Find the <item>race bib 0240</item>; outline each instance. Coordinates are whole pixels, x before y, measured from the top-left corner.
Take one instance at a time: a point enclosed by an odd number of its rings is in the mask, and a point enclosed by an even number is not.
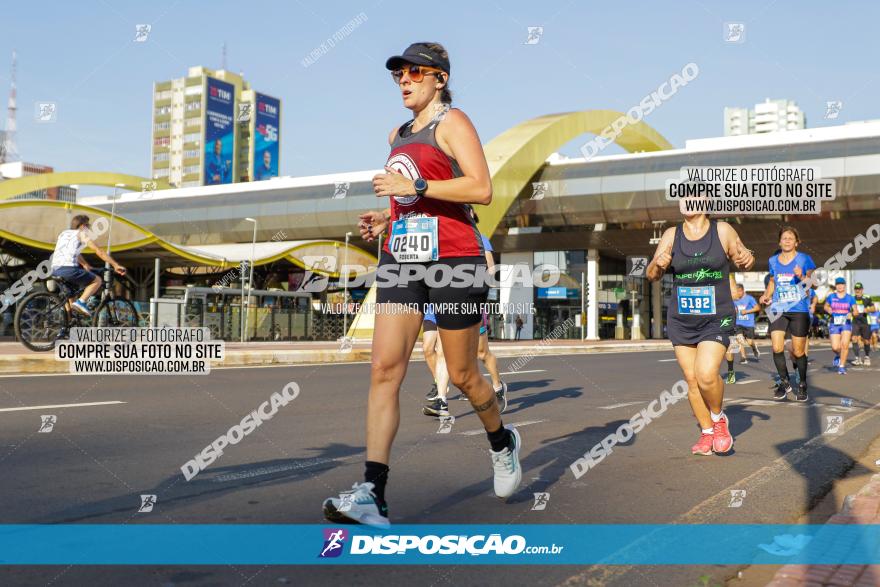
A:
[[[392,226],[392,234],[389,244],[389,249],[397,262],[402,263],[410,262],[417,263],[425,263],[438,260],[438,221],[436,217],[417,217],[395,221]]]

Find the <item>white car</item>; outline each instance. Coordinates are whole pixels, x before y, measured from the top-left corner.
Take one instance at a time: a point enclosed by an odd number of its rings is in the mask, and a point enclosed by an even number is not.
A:
[[[769,319],[765,316],[761,316],[756,319],[755,326],[755,338],[769,338],[769,330],[770,324]]]

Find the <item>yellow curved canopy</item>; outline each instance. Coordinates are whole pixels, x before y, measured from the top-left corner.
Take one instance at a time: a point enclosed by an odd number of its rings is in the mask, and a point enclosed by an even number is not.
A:
[[[0,202],[0,237],[26,246],[45,251],[53,251],[58,234],[69,226],[72,216],[82,213],[93,219],[99,217],[110,219],[111,214],[103,209],[63,202],[47,200],[16,200]],[[201,247],[171,243],[123,217],[115,215],[111,231],[96,237],[95,244],[106,249],[108,237],[112,235],[112,253],[116,253],[152,247],[164,250],[186,261],[223,270],[238,265],[240,260],[249,258],[251,244],[209,245]],[[331,240],[306,240],[256,244],[254,265],[265,265],[285,258],[297,266],[338,278],[338,270],[322,271],[309,258],[331,257],[338,260],[346,244]],[[348,265],[374,266],[377,261],[376,257],[363,249],[349,245],[348,254]]]
[[[157,179],[153,180],[136,176],[111,172],[55,172],[51,173],[31,175],[19,178],[11,179],[0,182],[0,201],[20,195],[41,190],[63,186],[78,185],[93,185],[113,187],[119,184],[122,189],[133,191],[142,191],[146,185],[154,190],[170,188],[165,180]]]

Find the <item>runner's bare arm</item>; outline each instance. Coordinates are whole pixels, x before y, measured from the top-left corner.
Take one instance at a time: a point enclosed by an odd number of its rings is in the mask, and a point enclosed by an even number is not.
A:
[[[766,288],[764,293],[759,300],[761,304],[765,305],[769,305],[771,303],[773,295],[775,291],[775,280],[771,278]]]
[[[752,251],[746,248],[740,239],[735,229],[726,222],[719,221],[718,224],[719,235],[723,243],[729,259],[733,260],[736,265],[744,270],[749,270],[754,266],[755,260]]]
[[[675,231],[675,227],[670,227],[665,230],[658,245],[653,258],[646,270],[646,274],[649,280],[654,281],[661,279],[672,260],[672,250]]]

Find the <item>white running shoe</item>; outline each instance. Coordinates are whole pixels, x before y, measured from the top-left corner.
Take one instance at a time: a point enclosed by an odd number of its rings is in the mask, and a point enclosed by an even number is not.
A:
[[[500,390],[495,391],[496,398],[498,402],[499,408],[499,413],[503,414],[506,411],[508,404],[507,394],[508,388],[506,383],[502,381]]]
[[[870,366],[871,364],[870,358],[867,356],[863,359],[862,364],[865,366]]]
[[[851,364],[854,365],[858,366],[862,365],[862,362],[859,357],[857,357],[851,361]]]
[[[521,448],[521,436],[515,427],[508,425],[506,427],[511,433],[513,440],[513,448],[508,447],[499,452],[490,451],[494,473],[494,493],[500,498],[507,498],[514,494],[522,479],[522,471],[519,459]]]
[[[376,496],[372,491],[375,487],[372,482],[354,483],[351,491],[342,492],[339,496],[326,499],[323,504],[324,517],[329,521],[337,523],[349,523],[353,522],[381,528],[390,528],[390,523],[387,517],[387,506],[381,510],[376,501]]]

